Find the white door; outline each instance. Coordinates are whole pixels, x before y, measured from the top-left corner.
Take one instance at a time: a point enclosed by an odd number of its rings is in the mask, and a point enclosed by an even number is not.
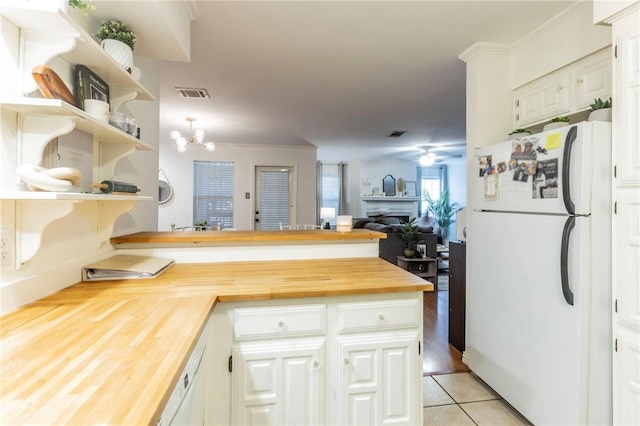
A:
[[[256,169],[256,180],[255,221],[255,230],[276,230],[280,229],[280,224],[284,225],[288,225],[295,222],[296,213],[293,193],[294,172],[294,168],[290,167],[272,167],[258,166]]]
[[[617,206],[613,221],[613,289],[614,297],[613,322],[614,408],[613,425],[640,425],[640,285],[640,178],[640,131],[637,123],[640,112],[640,29],[639,25],[640,11],[637,1],[633,13],[620,14],[621,18],[613,22],[614,43],[617,47],[617,57],[614,61],[614,162],[617,172],[614,182],[614,200]]]
[[[338,339],[338,358],[336,362],[338,383],[337,390],[337,423],[345,425],[380,425],[389,424],[412,425],[420,424],[421,414],[411,407],[421,407],[420,401],[416,402],[415,398],[421,398],[421,364],[418,360],[419,342],[418,332],[360,334]]]
[[[562,236],[567,217],[561,216],[473,212],[473,238],[468,241],[468,250],[473,251],[467,277],[466,348],[464,355],[473,371],[534,424],[574,425],[579,424],[607,424],[610,420],[611,369],[609,319],[610,289],[606,278],[610,271],[607,260],[598,258],[599,247],[590,251],[591,220],[578,217],[568,240],[567,263],[568,287],[564,288],[561,280]]]
[[[235,346],[233,350],[232,409],[232,425],[290,425],[295,426],[324,424],[325,401],[324,394],[324,339],[292,339],[287,342],[283,341],[246,343]]]

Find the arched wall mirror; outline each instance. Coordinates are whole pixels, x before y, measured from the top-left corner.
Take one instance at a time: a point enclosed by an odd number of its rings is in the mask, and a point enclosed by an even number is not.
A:
[[[394,177],[388,174],[383,179],[383,192],[384,192],[386,196],[395,196],[396,194],[396,181]]]
[[[165,173],[162,169],[159,169],[159,181],[158,186],[159,190],[158,195],[158,204],[163,204],[168,202],[173,196],[174,190],[167,177]]]

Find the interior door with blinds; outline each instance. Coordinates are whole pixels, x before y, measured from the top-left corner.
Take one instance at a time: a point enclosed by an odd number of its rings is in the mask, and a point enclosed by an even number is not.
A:
[[[294,171],[294,167],[261,166],[257,166],[256,171],[255,230],[280,230],[280,224],[284,225],[288,225],[295,222],[295,207],[292,196],[292,192]]]

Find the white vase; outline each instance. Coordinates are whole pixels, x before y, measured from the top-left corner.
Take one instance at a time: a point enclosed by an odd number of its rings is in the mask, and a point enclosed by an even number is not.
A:
[[[595,110],[591,112],[588,118],[588,121],[598,121],[611,122],[612,120],[612,108],[605,108],[601,109]]]
[[[130,69],[133,65],[133,56],[132,49],[126,44],[117,40],[109,39],[104,39],[101,44],[106,53],[124,69],[126,70]]]

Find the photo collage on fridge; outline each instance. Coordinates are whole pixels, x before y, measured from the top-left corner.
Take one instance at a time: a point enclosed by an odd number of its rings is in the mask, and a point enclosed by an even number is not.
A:
[[[507,178],[513,181],[509,188],[518,191],[531,191],[531,199],[558,198],[558,175],[559,169],[558,158],[549,158],[549,151],[561,148],[561,133],[548,134],[543,142],[538,136],[530,136],[513,140],[510,155],[504,158],[500,158],[496,155],[486,155],[478,156],[479,178],[484,178],[485,200],[495,200],[499,199],[498,176],[504,173],[511,175]]]

